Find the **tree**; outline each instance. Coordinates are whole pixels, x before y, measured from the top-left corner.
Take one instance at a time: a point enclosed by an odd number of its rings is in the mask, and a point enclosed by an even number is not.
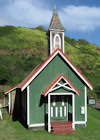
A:
[[[0,65],[0,84],[3,85],[8,81],[9,73],[7,67],[3,65]]]

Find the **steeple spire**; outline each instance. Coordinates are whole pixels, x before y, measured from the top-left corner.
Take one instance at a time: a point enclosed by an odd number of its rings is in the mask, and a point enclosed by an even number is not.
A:
[[[56,10],[56,5],[54,5],[54,9]]]
[[[52,18],[50,23],[49,30],[58,30],[65,31],[65,29],[62,24],[57,13],[56,9],[56,5],[54,5],[54,10]]]
[[[64,41],[64,35],[65,29],[62,24],[60,20],[56,10],[56,6],[54,6],[54,10],[50,24],[47,34],[48,38],[48,55],[52,54],[57,48],[61,49],[63,52],[64,53],[65,52]]]

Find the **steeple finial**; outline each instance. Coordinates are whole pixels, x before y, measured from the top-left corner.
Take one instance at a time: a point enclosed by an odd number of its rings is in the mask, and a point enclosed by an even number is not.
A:
[[[54,10],[56,10],[56,5],[54,5]]]

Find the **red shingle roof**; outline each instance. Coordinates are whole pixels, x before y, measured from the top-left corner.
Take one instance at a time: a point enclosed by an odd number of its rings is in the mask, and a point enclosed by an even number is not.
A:
[[[53,86],[59,81],[61,77],[65,78],[67,81],[74,89],[78,94],[79,96],[80,94],[80,92],[78,90],[70,81],[64,74],[60,74],[62,75],[57,76],[49,85],[41,94],[45,96],[47,95],[50,89],[52,89]]]
[[[32,80],[41,72],[50,61],[52,61],[52,60],[55,56],[55,55],[59,54],[58,53],[62,55],[62,58],[63,56],[65,60],[69,62],[69,63],[72,68],[77,74],[86,84],[87,85],[88,85],[92,90],[93,86],[89,81],[79,70],[67,56],[63,53],[61,49],[59,49],[59,48],[55,50],[42,64],[37,66],[23,81],[19,84],[16,86],[18,87],[14,86],[17,88],[21,88],[23,91],[27,86],[28,85],[29,85]],[[11,89],[13,89],[12,87]]]
[[[13,87],[4,92],[6,94],[13,90],[17,88],[19,84],[18,84]]]

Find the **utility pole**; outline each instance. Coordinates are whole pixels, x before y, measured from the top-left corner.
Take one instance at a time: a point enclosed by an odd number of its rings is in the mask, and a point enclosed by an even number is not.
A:
[[[89,28],[88,30],[88,43],[89,41]]]
[[[93,45],[95,41],[95,31],[93,29]]]

